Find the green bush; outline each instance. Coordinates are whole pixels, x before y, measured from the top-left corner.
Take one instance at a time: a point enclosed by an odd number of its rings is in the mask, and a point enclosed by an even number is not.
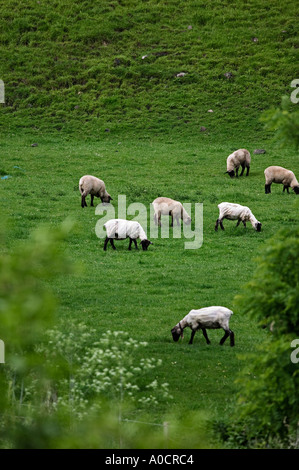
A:
[[[180,420],[169,415],[166,422],[156,423],[151,415],[158,402],[171,399],[167,384],[156,378],[153,372],[161,363],[159,359],[146,356],[137,360],[136,351],[147,345],[130,338],[127,333],[120,331],[107,331],[98,338],[97,331],[77,322],[59,322],[57,314],[59,310],[56,298],[49,287],[49,282],[52,278],[72,273],[74,275],[77,270],[64,253],[63,241],[68,234],[71,226],[68,221],[53,229],[39,229],[17,249],[10,254],[5,252],[0,255],[0,300],[1,338],[6,345],[5,364],[0,364],[0,448],[24,448],[29,449],[46,448],[190,448],[206,448],[212,446],[206,430],[207,418],[201,413],[194,412]],[[3,227],[0,234],[2,243],[5,239]]]
[[[261,119],[265,124],[265,128],[270,131],[274,131],[274,137],[282,147],[286,145],[294,145],[297,149],[299,146],[299,112],[297,108],[292,104],[289,96],[282,96],[281,106],[277,108],[272,108],[264,113]]]
[[[281,446],[296,446],[296,435],[298,427],[299,405],[298,389],[299,385],[299,366],[291,361],[291,354],[293,350],[291,343],[294,339],[299,338],[299,227],[291,229],[281,230],[270,240],[257,260],[257,268],[252,279],[245,287],[242,293],[235,298],[236,306],[242,313],[250,318],[253,324],[267,327],[264,340],[258,345],[254,354],[242,356],[244,367],[237,381],[239,389],[235,420],[228,432],[229,440],[235,444],[252,447]]]

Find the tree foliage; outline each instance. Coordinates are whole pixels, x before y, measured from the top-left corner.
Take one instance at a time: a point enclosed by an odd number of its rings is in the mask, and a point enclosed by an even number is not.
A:
[[[261,325],[270,325],[274,336],[280,337],[283,334],[290,334],[299,337],[299,229],[298,227],[293,229],[281,230],[270,240],[269,240],[262,253],[257,259],[257,268],[252,279],[246,286],[244,294],[239,297],[239,301],[245,314],[249,315]]]
[[[274,137],[282,147],[286,145],[294,145],[298,150],[299,144],[299,110],[292,104],[289,96],[282,96],[281,105],[279,108],[272,108],[264,112],[261,119],[265,124],[266,129],[272,132],[274,131]]]
[[[299,384],[299,365],[291,360],[292,347],[290,342],[299,337],[299,227],[291,229],[282,230],[270,240],[257,260],[257,268],[251,281],[244,287],[243,291],[235,300],[240,311],[251,318],[254,326],[258,321],[259,327],[266,326],[264,342],[259,344],[254,354],[246,355],[242,358],[246,363],[238,379],[239,389],[236,421],[233,427],[232,436],[236,437],[236,429],[239,429],[238,436],[243,435],[243,444],[260,447],[269,446],[278,440],[286,445],[296,445],[296,434],[298,426],[299,406],[298,388]]]
[[[206,418],[202,413],[193,412],[182,420],[169,416],[164,420],[168,423],[153,423],[152,411],[158,400],[169,399],[168,384],[151,377],[152,369],[161,364],[160,360],[146,356],[136,363],[135,349],[145,347],[146,343],[136,341],[123,332],[107,331],[95,342],[93,338],[98,331],[88,328],[85,324],[59,321],[59,304],[49,285],[52,278],[68,274],[75,275],[77,270],[65,254],[64,241],[71,228],[70,223],[66,222],[54,230],[44,229],[35,231],[32,236],[17,248],[8,252],[4,243],[5,235],[2,231],[4,253],[0,253],[0,304],[1,338],[5,344],[5,363],[0,365],[0,448],[52,449],[63,448],[161,448],[165,447],[178,448],[206,448],[212,446],[205,428]],[[131,419],[125,419],[129,411]]]

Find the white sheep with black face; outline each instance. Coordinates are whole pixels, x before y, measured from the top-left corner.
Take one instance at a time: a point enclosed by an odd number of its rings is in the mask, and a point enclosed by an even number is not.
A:
[[[137,250],[137,239],[140,239],[140,243],[144,252],[147,250],[148,246],[152,244],[152,242],[148,240],[145,232],[139,222],[135,221],[130,221],[122,219],[111,219],[104,224],[107,235],[104,244],[104,250],[106,251],[109,240],[111,245],[114,250],[115,250],[114,240],[123,240],[129,238],[130,240],[128,249],[130,250],[133,241]]]
[[[241,165],[242,169],[240,176],[242,176],[244,172],[245,168],[247,168],[246,177],[247,175],[248,177],[250,168],[251,158],[250,152],[246,149],[238,149],[227,157],[227,171],[224,173],[228,173],[231,178],[235,177],[234,176],[238,177],[238,171]]]
[[[183,339],[183,330],[187,327],[191,328],[191,336],[189,344],[193,344],[193,339],[196,331],[201,329],[208,345],[210,341],[207,335],[206,329],[217,329],[222,328],[225,332],[225,334],[220,341],[220,345],[223,345],[226,339],[230,336],[230,346],[234,346],[234,333],[229,327],[229,322],[230,318],[233,313],[230,309],[222,306],[211,306],[196,310],[194,309],[189,312],[184,318],[173,327],[171,331],[174,341],[177,342],[181,336]]]
[[[91,175],[86,175],[81,177],[79,181],[79,188],[81,195],[81,207],[83,208],[87,206],[85,198],[90,194],[91,196],[91,206],[93,206],[93,201],[95,196],[101,199],[102,203],[109,203],[112,198],[106,190],[105,183],[100,179]]]
[[[179,219],[182,219],[185,224],[188,225],[191,223],[191,218],[183,206],[181,202],[165,197],[158,197],[152,202],[154,210],[154,216],[155,224],[161,226],[161,215],[166,215],[171,216],[172,221],[170,226],[174,226],[173,225],[174,220],[176,220],[178,227],[180,224]]]
[[[283,184],[283,193],[286,188],[289,194],[289,186],[293,189],[296,194],[299,194],[299,184],[297,180],[293,171],[284,168],[279,166],[271,166],[266,168],[264,172],[265,176],[265,194],[271,193],[271,184],[274,183]]]
[[[223,223],[222,224],[223,219],[234,220],[238,220],[237,226],[240,224],[241,220],[245,228],[248,220],[252,225],[255,230],[259,232],[261,231],[262,224],[258,221],[251,211],[247,206],[243,206],[239,204],[230,203],[226,202],[223,202],[218,205],[219,211],[219,216],[216,222],[215,231],[218,231],[218,225],[220,224],[221,229],[224,230]]]

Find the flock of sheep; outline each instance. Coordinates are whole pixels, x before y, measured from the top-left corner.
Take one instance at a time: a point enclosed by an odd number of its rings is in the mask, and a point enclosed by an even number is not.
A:
[[[192,332],[189,344],[193,344],[193,339],[196,331],[201,329],[208,345],[210,343],[206,330],[222,328],[225,333],[219,344],[224,344],[225,340],[230,336],[230,346],[234,346],[234,334],[229,327],[229,321],[233,312],[226,307],[218,306],[213,306],[191,311],[179,322],[172,328],[171,332],[174,342],[183,337],[184,328],[189,327]],[[104,224],[107,235],[103,245],[106,252],[108,241],[115,251],[114,240],[123,240],[129,237],[129,251],[133,241],[137,250],[137,239],[139,239],[143,250],[146,251],[152,242],[148,240],[145,232],[140,224],[136,221],[130,221],[122,219],[112,219]],[[260,232],[262,224],[256,218],[248,207],[237,204],[223,202],[218,205],[219,215],[215,227],[216,232],[219,225],[224,230],[222,219],[237,220],[237,227],[241,221],[245,227],[248,220],[256,231]],[[164,197],[158,197],[153,202],[155,224],[161,226],[161,215],[167,215],[171,217],[171,227],[175,220],[179,226],[181,218],[185,224],[191,224],[191,218],[179,201]],[[271,183],[283,184],[283,192],[291,187],[295,193],[299,195],[299,184],[293,172],[279,166],[271,166],[265,169],[265,194],[271,193]],[[79,182],[79,188],[81,195],[81,205],[83,209],[86,205],[86,198],[90,193],[91,199],[91,207],[95,196],[100,198],[103,203],[109,203],[113,199],[107,191],[103,181],[91,175],[84,175]],[[238,149],[227,157],[227,172],[230,177],[238,176],[238,169],[242,167],[241,177],[246,169],[246,176],[249,175],[251,159],[249,151],[245,149]]]

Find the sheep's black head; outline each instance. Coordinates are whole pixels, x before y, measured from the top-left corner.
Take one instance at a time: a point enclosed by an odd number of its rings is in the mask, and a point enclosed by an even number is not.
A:
[[[234,170],[230,170],[232,171],[227,171],[226,170],[225,175],[227,172],[232,179],[235,175]]]
[[[259,222],[258,221],[255,225],[255,227],[256,231],[261,232],[261,230],[262,224]]]
[[[113,200],[111,196],[107,193],[102,197],[101,198],[102,202],[105,203],[110,203],[111,200]]]
[[[173,339],[176,343],[178,341],[181,336],[183,339],[183,330],[180,326],[176,325],[171,331]]]
[[[152,242],[146,239],[145,239],[140,242],[140,243],[142,247],[143,251],[147,251],[149,245],[153,244]]]
[[[293,189],[296,194],[299,194],[299,186],[295,186]]]

